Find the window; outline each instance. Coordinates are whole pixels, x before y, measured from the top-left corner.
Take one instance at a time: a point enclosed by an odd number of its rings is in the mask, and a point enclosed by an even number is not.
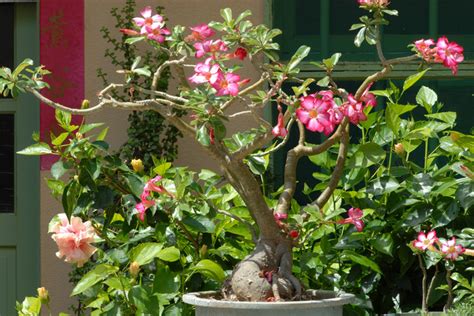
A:
[[[365,43],[358,49],[352,43],[357,32],[348,30],[351,25],[359,22],[358,18],[369,13],[359,8],[355,0],[299,0],[295,1],[281,0],[273,0],[273,26],[282,29],[284,33],[278,38],[282,49],[282,59],[288,59],[301,44],[312,46],[311,59],[315,60],[329,57],[332,53],[339,52],[345,53],[342,61],[355,61],[374,62],[378,61],[373,48]],[[420,38],[436,38],[442,35],[448,35],[450,40],[458,41],[464,46],[467,59],[471,59],[474,54],[474,23],[472,23],[472,12],[474,12],[474,0],[458,0],[454,6],[452,0],[393,0],[389,8],[399,10],[399,17],[386,16],[391,24],[382,30],[384,50],[388,58],[395,57],[409,53],[407,45]]]
[[[0,114],[0,193],[0,213],[8,213],[14,211],[14,114]]]
[[[10,3],[0,3],[0,30],[2,30],[2,39],[1,37],[2,45],[1,43],[2,48],[0,51],[0,67],[5,66],[12,69],[13,65],[14,49],[13,50],[14,40],[13,24],[14,22],[14,4]]]

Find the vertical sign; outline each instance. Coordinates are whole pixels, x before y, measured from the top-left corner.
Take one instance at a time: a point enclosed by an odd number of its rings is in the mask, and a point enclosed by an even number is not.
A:
[[[72,107],[80,107],[81,102],[84,98],[84,0],[40,0],[40,63],[53,73],[45,79],[52,88],[41,90],[46,96],[62,104]],[[49,141],[49,132],[57,133],[59,128],[55,122],[53,109],[41,103],[40,126],[40,133],[43,140]],[[41,156],[41,170],[48,170],[56,160],[54,156]]]

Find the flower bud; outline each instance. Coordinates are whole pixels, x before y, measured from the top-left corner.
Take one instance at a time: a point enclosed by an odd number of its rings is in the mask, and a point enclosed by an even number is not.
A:
[[[79,140],[83,139],[83,134],[79,132],[78,132],[74,135],[77,137],[75,138]]]
[[[41,287],[37,289],[38,297],[40,300],[42,304],[48,304],[49,302],[49,292],[44,288],[46,287]]]
[[[74,175],[73,179],[76,181],[80,180],[79,179],[79,176],[78,175]]]
[[[203,257],[207,254],[208,246],[205,244],[203,244],[200,250],[200,256]]]
[[[458,141],[460,137],[459,133],[453,132],[451,132],[450,135],[451,140],[454,142]]]
[[[289,232],[289,236],[294,239],[295,239],[299,237],[299,232],[296,230],[292,230]]]
[[[394,145],[394,151],[397,155],[402,156],[405,154],[405,150],[403,145],[402,143],[398,143]]]
[[[89,108],[90,104],[90,101],[86,99],[84,99],[81,104],[81,109],[85,109]]]
[[[134,261],[130,264],[129,270],[130,274],[134,277],[136,277],[138,274],[140,270],[140,264],[139,266],[138,262]]]
[[[134,171],[137,172],[142,172],[144,170],[144,166],[142,160],[140,159],[132,159],[131,161],[131,165]]]

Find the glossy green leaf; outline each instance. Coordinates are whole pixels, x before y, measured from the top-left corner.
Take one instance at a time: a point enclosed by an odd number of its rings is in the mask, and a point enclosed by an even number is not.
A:
[[[358,149],[352,156],[349,160],[347,164],[349,168],[365,168],[370,166],[374,164],[381,163],[385,159],[386,153],[384,149],[380,146],[374,143],[368,143],[361,145]]]
[[[351,250],[344,250],[342,253],[343,256],[347,258],[356,263],[369,268],[376,272],[381,274],[382,272],[380,268],[377,263],[364,256],[357,253]]]
[[[375,249],[381,252],[390,256],[394,255],[393,254],[394,241],[390,233],[386,233],[381,235],[377,235],[373,240],[372,238],[371,243]]]
[[[372,183],[369,184],[366,191],[376,196],[378,196],[392,192],[398,189],[400,186],[399,182],[394,178],[385,176],[385,177],[375,179]]]
[[[110,275],[118,271],[119,269],[118,267],[106,264],[100,264],[95,267],[90,271],[83,276],[72,291],[71,296],[77,295],[87,290],[92,286],[105,279]]]
[[[196,138],[200,144],[201,143],[204,146],[208,147],[211,143],[211,138],[210,140],[209,132],[205,124],[198,129],[196,134]]]
[[[153,284],[153,293],[174,293],[179,291],[180,287],[180,277],[169,269],[168,265],[163,264],[159,264],[156,270],[155,277]]]
[[[425,86],[422,86],[417,94],[416,99],[417,103],[425,107],[426,111],[431,114],[433,105],[437,102],[438,98],[437,94],[431,89]]]
[[[165,248],[159,251],[156,256],[163,261],[172,262],[179,260],[180,256],[180,250],[175,247],[167,247],[169,248]]]
[[[385,119],[386,117],[387,126],[396,134],[394,135],[398,135],[400,128],[401,119],[400,116],[405,113],[412,111],[418,106],[414,105],[403,105],[391,103],[390,102],[387,106],[385,113]]]
[[[455,112],[441,112],[437,113],[429,114],[424,115],[428,118],[433,118],[441,121],[451,125],[454,125],[455,122],[457,117],[457,113]]]
[[[50,147],[47,143],[39,143],[29,146],[22,150],[17,152],[17,154],[26,155],[42,155],[51,154],[53,153]]]
[[[191,269],[194,271],[202,274],[206,276],[219,282],[222,282],[225,278],[225,273],[223,269],[222,269],[220,265],[213,261],[208,259],[204,259],[200,261]]]
[[[228,23],[232,21],[232,10],[230,8],[220,9],[220,15],[223,17],[224,21]]]
[[[357,47],[360,47],[363,42],[365,37],[366,28],[365,26],[361,28],[360,29],[355,37],[354,41],[354,45]]]
[[[158,255],[164,246],[160,243],[156,243],[149,242],[143,243],[135,247],[131,250],[129,255],[132,262],[134,261],[141,265],[147,264],[151,262],[154,258],[158,257]]]
[[[300,63],[305,57],[307,57],[311,49],[310,47],[306,46],[302,45],[304,46],[300,46],[296,52],[291,58],[286,68],[287,72],[292,72]]]
[[[430,68],[428,68],[424,70],[408,77],[404,82],[403,87],[403,93],[419,81],[425,74]]]

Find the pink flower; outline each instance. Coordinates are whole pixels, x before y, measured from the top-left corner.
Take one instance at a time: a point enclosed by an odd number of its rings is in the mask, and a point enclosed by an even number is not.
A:
[[[465,248],[462,245],[456,244],[456,240],[454,236],[452,239],[444,242],[442,242],[441,249],[441,251],[445,254],[445,258],[453,261],[457,259],[457,257],[465,252]]]
[[[77,267],[82,267],[84,263],[88,261],[90,257],[94,254],[97,249],[89,244],[98,236],[92,226],[90,221],[82,222],[82,218],[71,216],[71,223],[64,213],[58,215],[59,221],[51,230],[53,233],[52,238],[58,246],[59,250],[55,255],[59,258],[65,257],[65,261],[69,263],[77,263]]]
[[[433,47],[431,47],[435,44],[433,40],[434,39],[430,39],[424,40],[426,39],[421,39],[414,42],[414,44],[416,49],[424,60],[430,63],[434,61],[436,56],[436,53],[437,49]]]
[[[235,96],[238,94],[239,90],[239,85],[241,84],[240,80],[240,76],[232,73],[229,73],[223,74],[221,72],[217,79],[212,85],[217,91],[217,96],[221,96],[228,95]]]
[[[237,48],[233,55],[235,56],[233,57],[240,59],[240,60],[244,60],[246,58],[247,54],[247,50],[241,47]]]
[[[278,106],[279,115],[278,116],[277,125],[272,129],[272,133],[275,137],[279,137],[284,138],[288,133],[287,129],[285,128],[284,119],[284,115],[283,115],[281,106]]]
[[[133,36],[137,36],[141,34],[137,31],[129,29],[120,29],[119,31],[124,34],[126,35]]]
[[[364,121],[368,118],[367,117],[363,111],[364,110],[364,106],[362,102],[358,102],[353,96],[354,95],[349,94],[347,102],[342,105],[342,109],[345,116],[347,116],[352,124],[357,125],[360,121]]]
[[[156,42],[163,43],[165,40],[165,36],[169,35],[171,34],[169,30],[165,28],[156,27],[154,28],[147,26],[146,25],[146,30],[147,38],[153,40],[158,41]]]
[[[220,72],[220,68],[218,64],[211,65],[210,63],[212,59],[208,58],[204,63],[199,63],[194,67],[195,74],[189,78],[190,81],[197,84],[206,83],[214,84],[218,79]]]
[[[139,12],[143,16],[141,17],[137,17],[133,18],[133,20],[137,26],[141,27],[141,34],[144,34],[149,33],[147,29],[147,27],[152,28],[150,29],[160,28],[164,25],[162,16],[158,14],[152,15],[152,10],[150,6],[146,7]]]
[[[206,24],[202,24],[189,28],[192,30],[192,34],[188,37],[189,40],[196,41],[202,41],[214,35],[216,33]]]
[[[350,208],[348,212],[348,218],[337,221],[338,224],[353,224],[356,228],[358,232],[362,231],[365,225],[361,218],[362,218],[363,214],[362,210],[358,208]]]
[[[157,176],[151,179],[145,184],[144,191],[151,191],[159,193],[164,193],[165,191],[164,187],[161,185],[156,185],[156,183],[162,180],[162,176],[158,175]]]
[[[439,38],[436,44],[437,50],[437,56],[442,62],[445,66],[451,69],[453,74],[456,75],[458,70],[458,64],[464,60],[463,50],[464,51],[463,47],[454,42],[449,42],[447,38],[443,36],[443,37]]]
[[[148,199],[151,197],[151,193],[150,190],[148,190],[144,189],[141,195],[140,194],[141,204],[147,209],[155,205],[155,201],[152,199]]]
[[[200,42],[196,43],[193,45],[196,50],[195,58],[200,58],[206,54],[211,53],[214,57],[217,52],[223,51],[227,51],[229,49],[228,48],[225,43],[221,40],[217,40],[213,41],[209,40],[210,41]]]
[[[310,95],[300,98],[301,106],[296,111],[297,118],[305,125],[307,129],[314,132],[316,131],[325,133],[325,135],[329,135],[334,129],[334,125],[331,120],[328,110],[332,108],[332,104],[324,99],[328,97],[322,94],[322,98],[316,97],[316,95]]]
[[[288,215],[284,213],[273,213],[275,221],[280,228],[282,228],[284,224],[283,224],[282,220],[286,220],[288,217]]]
[[[419,232],[417,240],[412,241],[413,246],[418,249],[424,251],[433,245],[437,240],[436,231],[430,231],[426,236],[424,232]]]
[[[377,103],[375,95],[369,92],[369,91],[373,84],[373,81],[372,84],[371,82],[363,93],[360,99],[361,101],[365,103],[366,106],[369,106],[373,107],[377,105]]]
[[[138,203],[137,205],[136,203],[135,209],[137,210],[138,216],[140,220],[140,221],[144,222],[146,210],[150,207],[145,206],[144,203]]]
[[[376,7],[384,7],[388,6],[389,2],[388,0],[358,0],[359,5],[363,6]]]

